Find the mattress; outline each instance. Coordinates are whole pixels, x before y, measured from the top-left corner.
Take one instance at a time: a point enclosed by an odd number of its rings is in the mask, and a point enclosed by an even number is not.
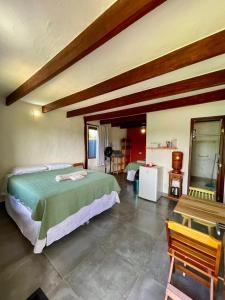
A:
[[[95,200],[90,204],[82,208],[77,212],[68,217],[64,220],[58,224],[50,228],[47,232],[47,236],[43,239],[39,239],[39,233],[41,225],[41,221],[34,221],[31,217],[31,211],[27,207],[22,204],[20,200],[15,198],[14,196],[8,195],[6,202],[6,209],[8,213],[18,226],[23,235],[29,240],[34,247],[34,253],[41,253],[44,247],[51,245],[55,241],[60,239],[88,221],[93,217],[110,208],[116,203],[120,202],[118,194],[116,191],[112,191],[109,195],[105,194],[100,198]]]
[[[98,172],[87,170],[88,173],[86,177],[80,180],[65,180],[57,183],[55,179],[58,175],[68,174],[73,172],[78,169],[72,168],[67,168],[65,169],[39,172],[20,175],[10,177],[8,181],[8,193],[17,199],[32,212],[32,219],[36,221],[41,221],[38,239],[42,240],[47,237],[47,233],[49,229],[62,222],[70,216],[80,211],[83,207],[87,207],[94,201],[105,195],[109,195],[113,191],[119,192],[120,188],[114,176]]]

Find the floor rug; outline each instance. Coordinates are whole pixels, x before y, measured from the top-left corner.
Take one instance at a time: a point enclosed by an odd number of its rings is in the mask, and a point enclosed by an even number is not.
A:
[[[42,290],[43,289],[39,288],[29,296],[26,300],[49,300]]]

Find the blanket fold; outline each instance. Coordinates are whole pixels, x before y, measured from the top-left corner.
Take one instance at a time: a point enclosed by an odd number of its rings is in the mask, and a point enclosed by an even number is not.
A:
[[[58,182],[66,180],[72,180],[74,181],[82,179],[87,176],[87,172],[86,170],[83,170],[79,171],[67,174],[57,175],[55,178],[56,181]]]

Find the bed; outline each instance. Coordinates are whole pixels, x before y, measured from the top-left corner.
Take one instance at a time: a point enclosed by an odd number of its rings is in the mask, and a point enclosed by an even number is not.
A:
[[[145,163],[145,161],[132,161],[134,162],[130,162],[126,167],[124,171],[126,174],[127,172],[127,180],[132,181],[134,181],[136,172],[137,172],[138,169],[139,171],[139,167],[144,165]]]
[[[57,175],[72,173],[81,170],[80,168],[68,167],[68,168],[35,172],[12,176],[8,178],[7,188],[8,194],[6,202],[6,209],[8,213],[16,223],[23,234],[34,246],[34,253],[41,253],[44,247],[49,245],[71,232],[78,227],[89,221],[94,216],[112,207],[116,202],[119,203],[119,198],[118,194],[120,188],[115,178],[111,175],[87,170],[87,176],[80,180],[66,180],[58,182],[55,179]]]

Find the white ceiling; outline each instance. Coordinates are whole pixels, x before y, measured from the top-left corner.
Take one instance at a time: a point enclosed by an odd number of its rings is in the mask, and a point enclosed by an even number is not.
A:
[[[43,105],[91,86],[163,55],[205,37],[225,29],[225,0],[169,0],[152,11],[99,48],[48,82],[26,96],[22,100],[30,103]],[[28,0],[0,0],[0,95],[5,96],[10,93],[26,80],[43,65],[62,49],[114,2],[113,0]],[[63,108],[69,110],[86,106],[135,92],[225,68],[225,54],[137,84]],[[168,98],[151,101],[151,103],[169,99]],[[202,91],[195,91],[190,94],[196,94]]]
[[[0,94],[5,96],[16,88],[35,73],[40,68],[60,51],[78,35],[110,6],[116,1],[114,0],[21,0],[0,0],[0,90]]]

